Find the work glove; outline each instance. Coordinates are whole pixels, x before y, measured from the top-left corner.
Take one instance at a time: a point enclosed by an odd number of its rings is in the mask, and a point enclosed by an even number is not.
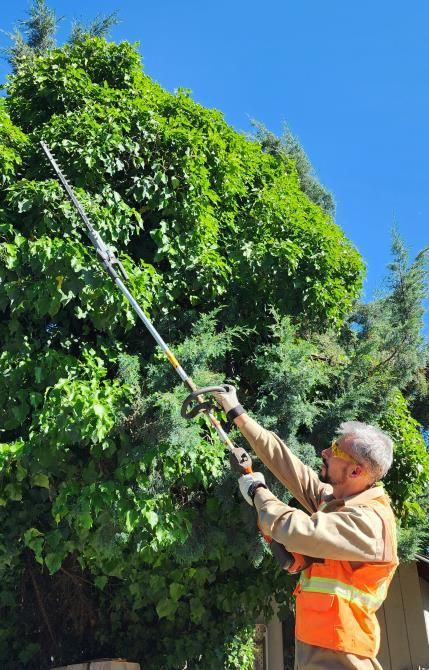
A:
[[[253,472],[255,473],[242,475],[238,480],[240,491],[247,503],[252,506],[254,505],[254,497],[256,490],[260,487],[267,488],[265,481],[264,475],[259,472]]]
[[[225,391],[214,391],[213,395],[217,402],[221,405],[225,412],[229,421],[231,421],[238,416],[244,413],[244,409],[238,401],[237,392],[234,386],[225,383]]]

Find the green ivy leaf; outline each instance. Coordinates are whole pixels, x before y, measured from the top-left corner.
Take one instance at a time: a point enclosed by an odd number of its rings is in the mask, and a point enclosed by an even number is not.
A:
[[[23,200],[18,201],[18,212],[20,213],[24,213],[30,210],[33,204],[31,200],[27,199],[23,199]]]
[[[86,510],[85,510],[78,515],[78,519],[81,527],[85,529],[89,529],[91,528],[93,524],[93,520],[90,512]]]
[[[206,610],[200,598],[191,598],[190,602],[191,610],[191,618],[194,623],[200,623],[204,616]]]
[[[21,501],[22,499],[22,490],[20,486],[19,486],[17,482],[11,482],[5,486],[4,490],[7,496],[10,500],[17,501]]]
[[[167,617],[171,617],[176,611],[178,606],[176,601],[172,599],[167,597],[160,600],[156,606],[156,610],[159,618]]]
[[[108,579],[106,576],[102,575],[103,576],[97,576],[94,581],[96,587],[101,590],[105,590],[104,589],[108,581]]]
[[[153,528],[158,524],[159,518],[157,514],[154,511],[150,510],[144,512],[144,516],[147,520],[148,521],[151,528]]]
[[[43,559],[42,554],[44,542],[44,535],[36,528],[32,527],[25,531],[23,539],[26,546],[28,546],[34,552],[36,560],[43,565]]]
[[[60,569],[62,562],[63,558],[62,554],[54,553],[48,553],[45,557],[44,561],[48,569],[49,574],[53,575]]]
[[[42,473],[34,473],[31,478],[31,482],[32,486],[35,486],[49,489],[50,484],[49,483],[49,478],[46,474]]]
[[[178,601],[181,597],[183,595],[186,593],[186,587],[182,584],[173,582],[169,587],[170,593],[171,598],[175,601]]]

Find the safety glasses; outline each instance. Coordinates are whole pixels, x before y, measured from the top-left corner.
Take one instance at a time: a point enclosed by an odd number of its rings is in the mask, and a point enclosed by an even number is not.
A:
[[[330,447],[332,456],[339,458],[343,460],[357,464],[358,464],[358,461],[341,449],[336,440],[333,440]]]

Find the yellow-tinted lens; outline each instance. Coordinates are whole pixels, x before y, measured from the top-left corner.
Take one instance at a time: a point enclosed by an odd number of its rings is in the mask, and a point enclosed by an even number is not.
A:
[[[333,456],[344,460],[356,463],[358,462],[351,456],[342,450],[338,445],[336,440],[333,440],[333,441],[331,445],[331,452]]]

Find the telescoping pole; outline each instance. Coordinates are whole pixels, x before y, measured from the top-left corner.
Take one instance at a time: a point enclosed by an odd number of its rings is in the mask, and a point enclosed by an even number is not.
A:
[[[202,403],[201,393],[215,390],[223,390],[223,387],[208,387],[204,389],[198,389],[191,377],[187,374],[152,323],[142,310],[137,302],[122,280],[119,272],[126,281],[127,275],[125,270],[110,248],[106,245],[97,231],[93,227],[82,206],[47,144],[41,140],[41,146],[61,184],[74,205],[86,228],[88,236],[93,244],[100,259],[106,270],[164,353],[180,378],[185,383],[202,406],[205,407],[204,412],[215,429],[221,441],[228,449],[232,453],[240,451],[245,452],[236,448],[218,420],[207,405]],[[272,551],[278,562],[284,570],[298,571],[293,567],[298,565],[300,570],[304,564],[299,556],[288,552],[285,547],[271,538],[264,535],[264,539],[270,544]],[[251,466],[243,471],[252,473]]]
[[[134,297],[125,285],[115,268],[117,266],[124,279],[127,279],[126,272],[111,250],[104,242],[97,231],[95,230],[57,162],[47,144],[41,141],[41,146],[53,168],[64,189],[72,201],[81,219],[86,227],[88,235],[96,250],[105,268],[119,289],[126,298],[151,335],[155,340],[181,379],[193,393],[198,390],[192,379],[186,372],[150,320],[145,314]],[[216,430],[221,441],[230,449],[234,446],[218,420],[211,411],[205,412],[211,423]]]

